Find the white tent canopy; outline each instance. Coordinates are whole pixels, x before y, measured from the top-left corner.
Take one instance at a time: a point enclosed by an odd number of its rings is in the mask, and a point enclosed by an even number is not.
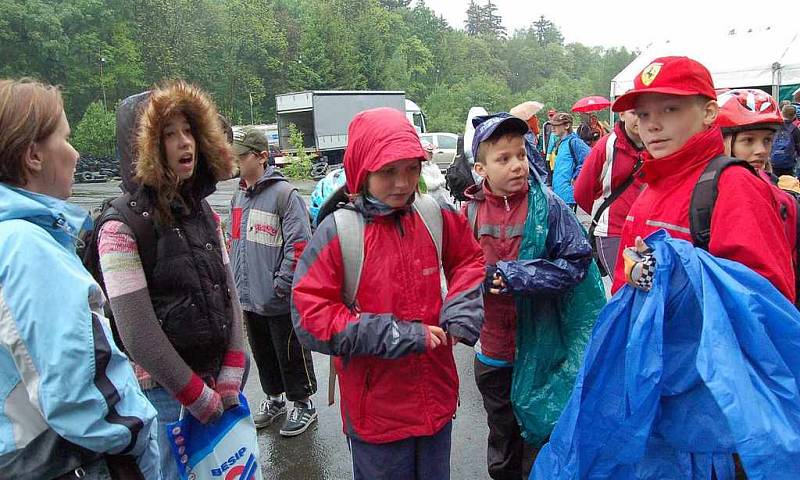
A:
[[[780,31],[773,28],[762,28],[741,32],[731,31],[726,35],[699,42],[697,37],[688,33],[678,39],[651,44],[631,63],[612,79],[610,92],[611,97],[616,98],[632,88],[635,76],[645,67],[656,58],[666,56],[687,56],[704,64],[711,72],[716,88],[739,88],[765,86],[772,86],[772,94],[777,97],[779,86],[784,85],[800,84],[800,34],[796,31]]]

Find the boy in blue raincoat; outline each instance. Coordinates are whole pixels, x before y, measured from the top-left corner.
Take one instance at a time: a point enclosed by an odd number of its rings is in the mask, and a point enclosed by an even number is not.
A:
[[[474,119],[476,128],[472,146],[476,173],[484,180],[466,191],[469,201],[465,210],[487,261],[484,298],[485,316],[475,360],[475,376],[488,416],[489,432],[487,458],[489,474],[493,479],[520,478],[528,472],[536,450],[547,438],[566,401],[582,357],[584,347],[597,313],[605,302],[604,292],[582,227],[567,205],[542,184],[537,173],[530,171],[525,139],[529,126],[521,119],[503,113]]]

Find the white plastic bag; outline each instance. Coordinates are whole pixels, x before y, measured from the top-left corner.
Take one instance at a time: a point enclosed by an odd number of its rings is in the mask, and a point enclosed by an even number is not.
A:
[[[226,480],[230,479],[251,480],[263,480],[260,466],[258,460],[259,455],[256,430],[246,398],[240,393],[240,406],[225,411],[217,421],[204,425],[187,413],[185,417],[167,426],[173,455],[178,465],[178,472],[182,480]]]

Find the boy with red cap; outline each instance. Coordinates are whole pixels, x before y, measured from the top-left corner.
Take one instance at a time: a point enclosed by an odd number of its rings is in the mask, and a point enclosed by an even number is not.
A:
[[[344,162],[349,203],[333,214],[319,219],[319,226],[296,267],[292,300],[294,326],[300,341],[313,350],[334,356],[339,377],[343,428],[350,444],[355,479],[449,479],[451,424],[458,400],[458,378],[452,350],[455,343],[476,344],[483,320],[482,283],[485,275],[482,251],[471,235],[465,218],[451,205],[418,194],[417,187],[425,152],[415,131],[402,112],[385,107],[358,113],[348,127],[349,143]],[[356,238],[351,233],[358,228],[339,228],[340,222],[347,217],[356,218],[362,229]],[[355,243],[360,243],[360,265],[347,261]]]
[[[666,229],[672,237],[692,241],[689,213],[690,202],[694,188],[710,161],[724,153],[723,137],[716,123],[719,110],[711,74],[703,65],[687,57],[661,57],[652,62],[634,79],[634,88],[616,100],[612,108],[616,112],[634,109],[639,121],[639,132],[647,151],[642,169],[644,182],[648,185],[631,207],[622,230],[620,249],[633,246],[641,254],[648,249],[641,239],[659,229]],[[770,185],[745,168],[735,167],[722,170],[718,182],[718,193],[711,218],[708,251],[715,256],[740,262],[765,277],[790,300],[795,301],[795,277],[792,267],[790,250]],[[618,290],[626,281],[640,288],[648,289],[647,263],[653,258],[646,253],[642,255],[630,255],[627,261],[619,254],[612,291]]]

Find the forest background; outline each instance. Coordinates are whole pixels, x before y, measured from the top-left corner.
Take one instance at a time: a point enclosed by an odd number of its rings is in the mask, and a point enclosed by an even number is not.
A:
[[[537,100],[560,111],[568,111],[574,101],[586,95],[608,95],[610,80],[637,55],[623,48],[566,44],[558,26],[542,16],[526,29],[507,32],[492,0],[464,2],[468,17],[464,25],[451,25],[419,0],[167,0],[0,0],[0,78],[33,77],[62,87],[75,145],[83,154],[113,155],[115,107],[121,99],[149,88],[164,79],[183,77],[211,92],[221,112],[235,124],[275,122],[275,94],[306,90],[402,90],[426,112],[429,131],[462,132],[469,107],[482,106],[491,111],[505,111],[524,100]]]

